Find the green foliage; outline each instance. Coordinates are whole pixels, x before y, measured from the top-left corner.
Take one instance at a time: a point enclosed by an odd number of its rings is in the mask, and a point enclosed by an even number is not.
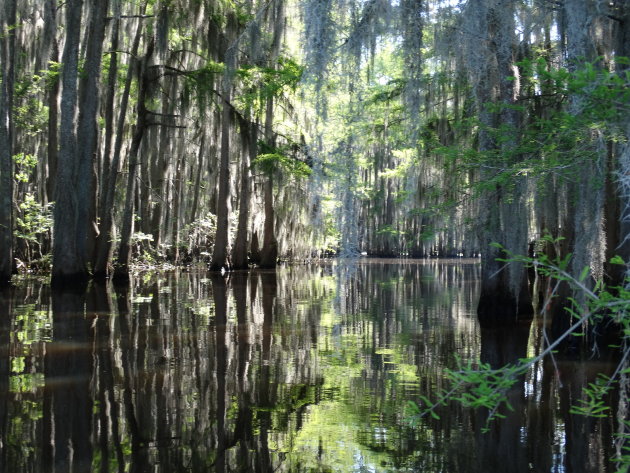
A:
[[[287,154],[292,148],[295,149],[295,145],[288,145],[282,148],[277,148],[269,145],[263,142],[259,142],[259,149],[264,152],[259,154],[252,164],[253,167],[259,169],[266,175],[270,175],[280,170],[289,176],[297,178],[305,178],[311,175],[312,170],[305,162]]]
[[[41,250],[42,236],[50,233],[53,224],[52,209],[52,203],[43,204],[37,200],[35,194],[31,192],[18,192],[16,200],[16,208],[14,235],[22,244],[23,251],[15,254],[26,261],[19,263],[27,266],[38,265],[44,267],[49,267],[49,255],[42,255]],[[15,181],[20,184],[28,184],[31,174],[38,162],[37,157],[29,154],[21,153],[13,156],[15,167]]]
[[[61,76],[62,64],[59,62],[49,61],[49,67],[46,71],[41,71],[42,77],[45,84],[46,90],[50,90],[55,84],[59,82]]]
[[[370,90],[370,94],[366,101],[366,105],[373,105],[381,103],[388,103],[400,97],[404,91],[405,81],[401,79],[393,79],[382,85],[376,85]]]
[[[302,77],[304,68],[293,59],[288,57],[279,57],[276,67],[263,67],[252,65],[246,65],[238,69],[236,73],[244,89],[244,93],[240,94],[238,100],[244,108],[250,108],[258,104],[261,110],[265,101],[271,98],[277,97],[284,93],[295,91]]]
[[[218,74],[222,74],[225,70],[225,64],[209,60],[203,67],[186,73],[186,77],[194,84],[198,87],[203,88],[211,88],[211,84],[214,84],[215,79]]]
[[[19,239],[23,239],[38,244],[38,236],[50,231],[53,223],[52,212],[52,204],[50,203],[44,205],[36,201],[34,194],[26,193],[22,201],[18,203],[19,213],[16,217],[16,229],[14,234]]]
[[[13,156],[13,160],[15,165],[15,180],[18,182],[22,182],[24,183],[29,181],[29,176],[31,172],[37,164],[38,161],[36,156],[23,153],[21,153]]]
[[[586,395],[586,399],[577,399],[577,405],[571,406],[571,413],[593,417],[609,417],[611,408],[606,403],[606,397],[613,388],[613,384],[608,376],[599,373],[595,383],[589,383],[587,387],[583,389],[583,393]]]
[[[378,228],[377,233],[379,235],[384,235],[390,237],[397,237],[401,233],[391,225],[387,224],[388,225],[383,225]]]
[[[253,164],[261,169],[262,169],[264,173],[269,174],[273,173],[274,170],[281,169],[287,172],[292,176],[299,178],[307,177],[311,174],[311,170],[304,162],[294,159],[282,154],[274,153],[270,153],[266,154],[259,154]]]
[[[579,169],[588,161],[599,158],[599,150],[592,144],[596,140],[613,143],[625,140],[618,125],[630,111],[630,90],[627,86],[627,79],[597,67],[596,63],[586,63],[574,71],[563,68],[551,69],[543,58],[519,62],[522,84],[526,84],[535,94],[523,97],[517,105],[498,103],[485,104],[486,111],[500,117],[506,110],[517,110],[523,118],[517,130],[499,119],[497,126],[487,126],[477,117],[464,119],[458,126],[486,133],[495,146],[488,150],[479,150],[477,146],[462,147],[460,143],[436,148],[435,152],[447,160],[459,164],[453,170],[463,177],[470,171],[482,170],[485,178],[467,183],[475,195],[501,186],[509,191],[515,182],[525,177],[531,180],[552,176],[569,181],[574,179]],[[435,137],[429,133],[422,136],[427,148],[435,147]]]
[[[34,136],[46,130],[47,126],[48,112],[48,108],[41,100],[44,90],[48,85],[47,76],[33,75],[31,76],[26,76],[16,81],[14,94],[15,100],[13,115],[15,122],[15,126],[21,130],[26,136]]]

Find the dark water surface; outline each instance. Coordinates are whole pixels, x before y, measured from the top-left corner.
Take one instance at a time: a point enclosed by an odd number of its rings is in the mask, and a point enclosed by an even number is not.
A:
[[[578,364],[560,360],[557,371],[550,363],[539,363],[508,396],[515,409],[482,434],[486,414],[451,405],[439,410],[440,419],[414,419],[408,405],[447,386],[443,369],[456,367],[456,360],[499,364],[534,355],[541,345],[537,322],[509,332],[481,331],[474,313],[478,289],[478,265],[470,261],[363,260],[353,268],[339,270],[333,265],[284,267],[275,272],[237,272],[224,277],[202,273],[168,273],[140,276],[128,288],[91,287],[86,294],[54,293],[38,282],[22,283],[10,292],[0,292],[0,472],[208,472],[613,472],[615,419],[585,419],[568,413],[585,383],[592,381],[597,370],[608,368],[600,363]]]

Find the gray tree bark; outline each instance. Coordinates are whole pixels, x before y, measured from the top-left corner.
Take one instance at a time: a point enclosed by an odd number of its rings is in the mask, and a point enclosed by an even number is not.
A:
[[[134,202],[138,169],[139,164],[138,159],[139,150],[147,127],[147,110],[145,104],[149,79],[147,73],[147,64],[152,56],[154,48],[154,40],[151,40],[147,48],[147,52],[140,62],[138,69],[139,86],[136,110],[137,119],[128,158],[129,164],[128,178],[126,187],[125,204],[122,220],[122,226],[118,256],[114,272],[114,281],[124,281],[129,279],[131,259],[131,238],[133,231]]]
[[[58,137],[59,102],[60,86],[60,81],[55,77],[53,84],[48,84],[49,88],[47,100],[49,109],[48,114],[48,122],[47,145],[48,173],[46,183],[46,197],[49,202],[54,201],[55,195],[55,180],[57,171],[58,151],[59,144]],[[50,61],[56,63],[59,61],[59,47],[56,35],[57,29],[57,0],[48,0],[45,6],[45,27],[47,31],[45,34],[51,43],[50,57]]]
[[[469,51],[471,57],[469,67],[473,77],[475,96],[482,126],[479,132],[479,151],[488,155],[495,154],[500,161],[481,171],[481,180],[492,180],[497,167],[507,167],[516,157],[512,150],[518,139],[519,123],[518,113],[513,107],[518,91],[514,89],[514,81],[509,79],[514,73],[515,2],[495,0],[487,1],[475,0],[469,4],[471,18],[477,22],[473,31],[478,31],[483,36],[480,44],[475,42],[476,51]],[[479,227],[479,235],[482,257],[481,292],[477,310],[480,323],[486,326],[502,325],[515,323],[519,318],[532,316],[533,311],[525,269],[521,264],[512,263],[506,264],[497,259],[505,257],[505,252],[492,244],[498,243],[514,255],[527,255],[527,215],[518,187],[521,183],[517,182],[512,194],[499,183],[483,194]],[[493,133],[502,125],[506,127],[507,139],[500,145]],[[494,108],[499,105],[499,112]]]
[[[273,198],[273,171],[271,171],[264,186],[264,200],[265,216],[263,242],[261,253],[260,268],[275,268],[277,264],[278,252],[278,244],[275,233],[275,214]],[[279,56],[282,37],[284,33],[285,23],[285,6],[283,1],[279,1],[274,5],[273,14],[273,36],[270,54],[270,67],[275,68],[275,64]],[[265,118],[265,139],[270,146],[274,144],[273,128],[274,97],[268,97],[267,100]]]
[[[136,59],[131,59],[126,78],[120,105],[120,110],[116,127],[116,135],[111,163],[109,167],[110,171],[106,176],[103,183],[103,197],[99,212],[101,220],[100,232],[96,243],[94,273],[95,278],[102,279],[108,277],[112,271],[112,266],[114,231],[114,200],[120,165],[126,115],[134,72],[137,68]],[[132,58],[137,57],[140,42],[142,35],[143,21],[139,19],[131,51]],[[141,14],[145,14],[143,9]]]
[[[117,91],[118,59],[118,52],[120,40],[121,6],[121,0],[113,0],[113,11],[111,33],[110,60],[107,81],[108,86],[107,95],[104,105],[104,110],[105,132],[103,140],[104,144],[104,150],[101,162],[100,175],[102,176],[100,189],[99,212],[104,208],[110,176],[110,169],[112,157],[112,150],[114,146],[115,119],[114,106]]]
[[[273,197],[273,170],[270,170],[268,175],[264,184],[264,203],[265,215],[263,239],[263,245],[261,249],[260,268],[275,268],[277,264],[278,246],[275,234],[275,215]],[[269,96],[266,107],[265,128],[265,139],[270,146],[273,146],[273,98]]]
[[[611,155],[612,161],[606,187],[608,193],[606,218],[608,239],[606,261],[617,255],[621,256],[626,263],[630,263],[630,145],[627,140],[624,145],[616,145],[613,149]],[[618,20],[615,30],[615,56],[630,58],[630,5],[626,2],[619,5]],[[607,264],[604,269],[610,286],[620,286],[624,284],[628,267],[617,264]],[[627,118],[619,125],[625,132],[626,138],[630,139],[630,117],[622,111],[627,104],[621,104],[622,114]],[[617,63],[617,73],[624,78],[630,69],[627,64]]]
[[[217,203],[217,227],[212,258],[210,269],[216,271],[220,270],[227,265],[228,249],[228,232],[229,228],[228,209],[228,200],[230,197],[230,174],[229,170],[230,162],[230,143],[231,111],[229,102],[230,98],[229,85],[224,87],[222,118],[222,128],[220,158],[219,169],[219,187]]]
[[[92,0],[90,9],[89,30],[83,73],[81,77],[77,150],[79,163],[77,177],[78,200],[77,250],[85,261],[92,263],[97,232],[96,215],[95,170],[98,139],[98,117],[100,98],[100,90],[99,85],[101,73],[101,65],[103,46],[105,35],[105,25],[109,0]]]
[[[0,132],[0,286],[9,283],[12,275],[14,266],[13,257],[13,129],[12,111],[15,69],[15,37],[12,26],[16,24],[16,0],[6,0],[0,9]]]
[[[245,123],[243,119],[241,123],[241,137],[245,146],[241,159],[241,174],[239,204],[239,211],[237,231],[233,251],[232,261],[234,269],[248,269],[248,235],[251,191],[251,181],[250,162],[257,157],[257,128],[256,124],[250,123]]]
[[[76,188],[76,176],[79,170],[77,139],[77,119],[78,99],[77,88],[79,49],[83,4],[82,0],[68,0],[65,6],[66,14],[65,34],[66,38],[63,55],[62,81],[60,143],[55,191],[52,284],[60,286],[68,282],[86,280],[88,275],[86,266],[85,255],[77,245],[78,226],[82,224],[79,220],[79,194]]]
[[[206,151],[205,145],[206,135],[202,130],[201,136],[198,155],[197,160],[197,165],[195,181],[193,200],[191,205],[190,216],[190,222],[194,222],[197,218],[197,215],[199,206],[201,183],[201,178],[203,174],[204,168],[204,155]]]

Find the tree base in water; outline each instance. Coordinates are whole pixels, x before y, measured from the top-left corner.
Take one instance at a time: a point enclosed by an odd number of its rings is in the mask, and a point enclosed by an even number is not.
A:
[[[72,274],[57,273],[53,272],[51,279],[51,286],[54,290],[75,291],[82,292],[86,290],[89,278],[89,274],[86,272],[70,273]]]
[[[478,321],[483,328],[490,328],[515,324],[521,320],[527,320],[533,318],[533,308],[531,304],[531,299],[527,293],[517,299],[509,290],[482,291],[477,308]]]

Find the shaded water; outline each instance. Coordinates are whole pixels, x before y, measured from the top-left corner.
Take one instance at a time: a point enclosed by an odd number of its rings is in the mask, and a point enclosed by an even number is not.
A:
[[[596,472],[615,471],[608,459],[614,455],[614,418],[586,419],[568,413],[584,384],[604,365],[560,362],[557,373],[549,363],[537,365],[508,396],[515,409],[484,434],[485,414],[450,404],[439,411],[440,419],[414,419],[408,405],[447,386],[443,369],[456,366],[456,359],[502,364],[536,352],[541,336],[537,324],[508,332],[480,331],[474,313],[478,287],[478,264],[464,261],[362,260],[356,267],[338,270],[332,265],[286,267],[275,272],[237,272],[225,277],[194,273],[173,273],[142,276],[126,288],[92,287],[86,294],[50,293],[49,287],[33,282],[0,294],[0,471],[15,472],[77,471],[126,472],[234,471],[339,472]]]

